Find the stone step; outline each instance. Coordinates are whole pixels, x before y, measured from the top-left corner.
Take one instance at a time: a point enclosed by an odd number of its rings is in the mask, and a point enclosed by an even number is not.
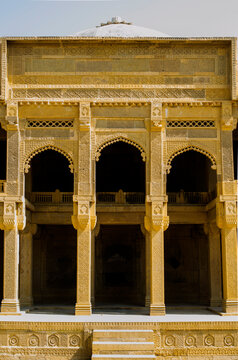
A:
[[[97,354],[93,354],[92,357],[92,359],[97,360],[132,360],[130,359],[137,360],[149,360],[156,359],[156,356],[154,355],[134,355],[128,354],[124,355],[120,354],[111,354],[105,355]]]
[[[92,355],[92,359],[97,360],[113,359],[122,360],[137,359],[144,360],[155,359],[154,351],[153,330],[126,330],[114,329],[112,330],[93,330]]]
[[[100,354],[105,353],[103,354],[112,353],[116,354],[119,353],[132,353],[132,352],[137,354],[141,353],[146,354],[153,354],[154,350],[154,343],[152,342],[141,342],[143,341],[138,342],[134,341],[132,342],[126,341],[128,342],[120,341],[113,341],[105,342],[97,341],[93,341],[92,347],[93,353],[94,354]]]
[[[138,341],[136,342],[143,341],[141,342],[149,341],[153,341],[153,331],[151,330],[94,330],[93,335],[93,339],[96,341],[126,341],[124,342],[131,341]]]

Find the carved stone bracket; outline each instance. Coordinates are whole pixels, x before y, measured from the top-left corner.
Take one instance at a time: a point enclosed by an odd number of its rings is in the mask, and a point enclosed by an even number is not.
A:
[[[149,213],[150,215],[146,215],[144,219],[144,225],[146,230],[148,231],[155,230],[153,231],[158,231],[162,229],[163,231],[167,230],[167,229],[169,225],[169,216],[167,216],[167,203],[161,202],[163,201],[153,201],[149,206],[149,211],[147,211],[147,214]]]
[[[78,201],[74,203],[74,212],[72,216],[72,222],[75,229],[82,231],[86,230],[88,227],[91,231],[92,230],[94,229],[96,225],[97,219],[96,215],[92,214],[91,213],[90,201]]]
[[[15,101],[8,101],[7,106],[7,110],[6,121],[5,126],[6,130],[10,130],[14,131],[18,130],[18,103]]]
[[[237,121],[238,120],[233,117],[232,104],[232,102],[229,102],[227,101],[222,103],[222,107],[221,122],[222,130],[225,131],[231,131],[235,129],[236,127]]]
[[[80,102],[79,105],[79,126],[81,131],[88,131],[90,128],[91,117],[91,113],[90,102]]]
[[[218,183],[217,190],[218,194],[216,208],[216,219],[218,227],[220,228],[229,227],[227,228],[236,227],[237,225],[237,181],[229,181],[225,182],[222,182]]]
[[[165,122],[163,121],[162,110],[162,102],[157,101],[153,101],[151,104],[151,121],[152,129],[155,130],[159,131],[163,129],[165,126]]]
[[[25,226],[26,222],[25,209],[25,203],[23,202],[17,202],[9,200],[5,200],[3,204],[3,213],[1,217],[0,218],[0,229],[5,230],[9,230],[13,229],[17,227],[19,231],[20,230],[23,230]]]

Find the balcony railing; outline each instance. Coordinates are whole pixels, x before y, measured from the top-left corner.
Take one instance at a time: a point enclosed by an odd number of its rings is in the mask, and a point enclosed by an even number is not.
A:
[[[72,204],[73,200],[73,193],[71,192],[61,192],[58,190],[54,191],[56,192],[32,192],[29,197],[31,202],[33,203],[40,204]]]
[[[144,204],[145,202],[145,194],[140,192],[124,192],[121,190],[117,191],[119,192],[98,192],[96,196],[98,205],[99,204]]]
[[[0,180],[0,193],[5,193],[6,191],[6,181],[4,180]]]
[[[200,205],[209,203],[216,196],[214,192],[209,193],[207,192],[187,192],[182,191],[178,192],[171,192],[167,194],[168,196],[168,203],[171,204],[198,204]]]

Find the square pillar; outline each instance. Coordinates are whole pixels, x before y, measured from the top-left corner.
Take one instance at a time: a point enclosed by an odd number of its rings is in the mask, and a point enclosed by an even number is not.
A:
[[[15,315],[20,314],[19,297],[19,237],[18,228],[12,228],[14,229],[4,230],[4,264],[3,287],[3,299],[1,305],[1,314],[11,315]]]
[[[216,208],[217,225],[221,229],[222,245],[222,268],[223,290],[223,313],[230,315],[238,314],[238,257],[237,234],[237,181],[225,181],[218,184],[218,196]]]
[[[75,315],[90,315],[92,311],[91,300],[91,229],[86,228],[82,231],[77,229],[77,283],[76,296]]]

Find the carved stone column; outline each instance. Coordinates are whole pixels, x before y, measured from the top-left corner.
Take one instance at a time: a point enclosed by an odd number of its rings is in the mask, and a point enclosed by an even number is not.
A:
[[[167,215],[167,204],[161,201],[155,200],[150,204],[146,204],[149,209],[147,209],[147,215],[150,211],[152,216],[145,216],[145,227],[149,233],[150,237],[150,315],[165,315],[164,288],[164,231],[168,228],[169,222],[169,218]]]
[[[95,203],[92,197],[92,170],[91,147],[91,130],[90,125],[91,118],[90,103],[83,102],[79,104],[79,142],[78,165],[78,182],[75,190],[76,192],[73,198],[74,204],[74,212],[72,218],[73,225],[77,230],[77,295],[75,309],[75,315],[91,315],[91,233],[96,224],[95,207]]]
[[[4,232],[4,264],[3,287],[3,299],[1,305],[1,313],[8,314],[19,314],[20,309],[19,306],[19,233],[18,229],[23,229],[25,224],[20,220],[24,219],[23,210],[23,203],[18,203],[9,198],[4,202],[3,215],[0,221],[0,227]]]
[[[32,306],[33,301],[32,294],[32,273],[33,269],[32,268],[33,244],[32,237],[36,234],[37,228],[37,224],[28,224],[24,230],[20,235],[20,300],[21,306],[29,307]]]
[[[205,233],[208,237],[209,245],[209,252],[210,274],[210,306],[216,308],[222,306],[222,275],[221,271],[222,267],[221,260],[221,234],[220,230],[215,223],[209,223],[204,226]]]
[[[165,122],[163,119],[163,112],[162,103],[154,100],[151,105],[150,159],[147,163],[149,167],[148,178],[146,193],[146,213],[144,225],[149,234],[150,242],[150,249],[149,253],[150,259],[150,315],[165,315],[164,289],[164,232],[167,228],[169,223],[169,219],[167,215],[167,197],[165,193],[164,173],[163,164],[163,144],[165,136]]]
[[[1,306],[1,312],[5,314],[19,314],[19,230],[23,230],[25,226],[25,205],[24,200],[20,195],[20,136],[18,122],[18,104],[13,101],[8,101],[7,106],[7,115],[4,123],[4,127],[7,131],[7,195],[4,199],[3,209],[3,213],[0,217],[0,228],[4,230],[4,259],[3,292],[3,298]]]
[[[237,236],[237,202],[236,198],[237,188],[237,181],[231,181],[229,182],[223,182],[218,186],[219,202],[217,202],[217,224],[220,229],[221,227],[222,243],[222,260],[223,282],[223,312],[231,315],[238,314],[238,279]]]

